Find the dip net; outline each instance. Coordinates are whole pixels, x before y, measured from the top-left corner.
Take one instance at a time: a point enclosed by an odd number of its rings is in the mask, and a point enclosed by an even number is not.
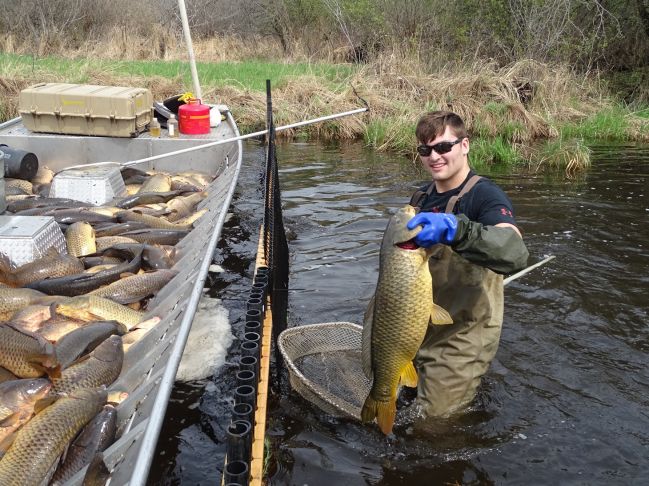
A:
[[[278,347],[287,366],[291,385],[302,397],[311,402],[330,415],[359,419],[362,406],[370,390],[371,383],[362,370],[362,354],[361,350],[362,326],[347,322],[333,322],[292,327],[283,331],[278,337]]]

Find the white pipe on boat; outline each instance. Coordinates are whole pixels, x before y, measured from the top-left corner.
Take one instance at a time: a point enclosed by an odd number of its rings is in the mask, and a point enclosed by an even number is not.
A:
[[[145,158],[121,163],[122,166],[128,166],[160,159],[166,157],[173,156],[193,151],[227,143],[235,141],[258,137],[267,134],[268,129],[261,131],[205,144]],[[362,108],[346,112],[325,116],[310,120],[295,123],[275,128],[275,132],[291,129],[315,123],[329,120],[364,112],[369,108]]]
[[[507,285],[512,281],[547,263],[556,257],[553,254],[543,260],[524,269],[519,272],[508,277],[503,280],[503,285]]]
[[[182,154],[236,141],[259,137],[268,133],[268,129],[256,132],[208,143],[153,156],[126,162],[98,162],[67,167],[63,170],[82,168],[92,166],[111,165],[129,166]],[[321,122],[368,111],[368,108],[362,108],[349,111],[294,123],[274,128],[276,133],[277,132],[300,127],[315,123]]]
[[[185,0],[178,0],[178,5],[180,13],[184,36],[188,51],[191,73],[194,89],[195,98],[202,99],[202,95],[197,72],[192,40],[186,11]]]

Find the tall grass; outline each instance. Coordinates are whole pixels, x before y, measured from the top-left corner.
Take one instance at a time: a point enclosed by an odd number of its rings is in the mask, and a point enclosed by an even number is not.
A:
[[[623,141],[630,140],[636,138],[639,134],[635,133],[630,124],[630,120],[628,116],[628,111],[619,106],[614,105],[600,112],[594,114],[577,123],[567,123],[561,127],[561,133],[563,138],[580,138],[590,140]]]

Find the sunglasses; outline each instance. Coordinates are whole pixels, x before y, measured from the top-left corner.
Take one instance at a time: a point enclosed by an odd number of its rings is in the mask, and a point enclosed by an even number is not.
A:
[[[461,142],[464,138],[459,138],[453,142],[444,141],[433,145],[425,145],[427,144],[418,145],[416,149],[420,156],[430,156],[433,150],[440,155],[445,154],[451,151],[453,146]]]

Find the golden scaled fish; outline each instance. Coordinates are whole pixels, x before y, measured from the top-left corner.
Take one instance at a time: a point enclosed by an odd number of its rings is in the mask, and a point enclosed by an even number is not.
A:
[[[56,354],[62,369],[66,368],[81,356],[88,352],[92,351],[112,335],[115,334],[121,335],[126,334],[127,330],[125,326],[115,321],[96,321],[98,322],[88,323],[84,326],[69,333],[56,342],[55,346]]]
[[[15,327],[10,324],[0,324],[0,365],[17,376],[23,378],[37,378],[47,373],[52,376],[60,375],[60,367],[53,346],[41,336]]]
[[[25,330],[32,332],[37,332],[42,326],[44,322],[51,318],[51,309],[49,305],[29,305],[13,315],[11,319],[11,324]]]
[[[127,184],[126,187],[126,192],[129,196],[137,194],[140,190],[141,188],[141,184]]]
[[[78,257],[96,253],[96,249],[95,232],[92,226],[88,223],[79,221],[71,224],[66,231],[65,235],[68,253],[73,256]]]
[[[0,385],[0,450],[5,451],[10,444],[7,443],[11,435],[16,431],[30,419],[34,413],[34,406],[37,401],[45,397],[49,392],[52,386],[49,380],[42,378],[35,379],[19,379],[2,383]]]
[[[46,166],[40,166],[37,171],[36,175],[34,177],[31,182],[34,184],[48,184],[52,182],[54,176],[54,172]]]
[[[41,411],[19,430],[11,446],[0,462],[0,483],[4,486],[39,486],[47,480],[59,458],[70,442],[87,423],[100,412],[107,400],[107,392],[102,389],[86,389],[77,390],[67,397],[62,397]]]
[[[58,468],[52,479],[52,486],[63,485],[85,466],[91,463],[94,457],[113,443],[117,429],[117,412],[114,406],[110,405],[105,405],[102,411],[96,416],[92,420],[72,443],[65,455],[65,459]],[[84,478],[83,485],[87,484]],[[105,481],[100,483],[105,485]]]
[[[5,188],[17,188],[27,194],[31,195],[33,192],[33,186],[31,182],[26,180],[21,179],[5,178]]]
[[[52,391],[59,394],[69,394],[78,389],[85,388],[93,388],[101,386],[108,386],[114,382],[121,372],[124,354],[121,336],[114,335],[105,340],[90,353],[63,371],[60,377],[52,379],[53,386]]]
[[[209,174],[195,171],[190,171],[188,172],[184,172],[177,174],[179,177],[183,177],[187,178],[191,181],[195,181],[198,184],[204,188],[208,186],[214,179],[214,176]]]
[[[50,297],[41,292],[32,289],[20,288],[2,287],[0,290],[0,321],[7,321],[17,312],[30,305],[37,304],[47,304]]]
[[[189,216],[197,205],[207,196],[207,192],[201,191],[188,196],[179,196],[167,202],[167,208],[173,212],[166,217],[170,221],[175,221]]]
[[[15,287],[23,286],[29,283],[47,278],[57,278],[82,272],[84,268],[83,263],[75,257],[67,254],[60,255],[56,249],[52,246],[45,255],[33,261],[14,269],[9,260],[4,254],[0,254],[0,281]]]
[[[126,306],[116,303],[109,299],[97,296],[87,295],[83,295],[67,299],[57,304],[55,308],[56,313],[70,318],[82,320],[87,322],[99,320],[114,320],[125,325],[129,330],[141,322],[144,315],[143,312],[133,310]]]
[[[123,236],[116,235],[118,236],[109,236],[96,238],[96,251],[101,252],[115,245],[127,243],[132,243],[137,244],[138,242],[136,240]]]
[[[183,225],[170,222],[162,218],[143,213],[142,211],[136,210],[125,210],[127,211],[122,211],[117,214],[117,218],[119,222],[136,221],[145,223],[149,228],[165,229],[188,230],[192,230],[192,225],[190,224]]]
[[[204,208],[184,218],[177,220],[175,224],[186,227],[190,227],[204,215],[208,212],[208,208]]]
[[[171,178],[169,175],[160,173],[153,175],[144,182],[138,192],[138,193],[165,192],[169,192],[171,189]]]
[[[8,381],[17,380],[18,378],[12,373],[8,370],[2,367],[0,367],[0,383],[3,383]]]
[[[87,322],[79,320],[67,318],[67,317],[54,314],[51,318],[43,322],[40,327],[36,332],[36,333],[52,343],[57,342],[65,336],[70,333],[85,326]]]
[[[109,285],[93,291],[88,295],[96,295],[110,299],[121,304],[127,304],[137,302],[147,297],[154,295],[161,289],[176,275],[175,271],[164,269],[125,277]]]
[[[408,230],[406,224],[416,214],[413,206],[406,206],[396,212],[390,219],[381,244],[379,276],[375,296],[366,313],[363,332],[363,368],[366,375],[373,380],[372,388],[362,408],[361,417],[364,422],[372,422],[375,417],[382,432],[387,435],[392,431],[396,413],[396,398],[399,384],[412,387],[417,387],[417,373],[412,362],[424,338],[429,323],[440,325],[453,323],[447,311],[433,303],[432,279],[428,263],[432,250],[417,246],[412,240],[421,229]]]

